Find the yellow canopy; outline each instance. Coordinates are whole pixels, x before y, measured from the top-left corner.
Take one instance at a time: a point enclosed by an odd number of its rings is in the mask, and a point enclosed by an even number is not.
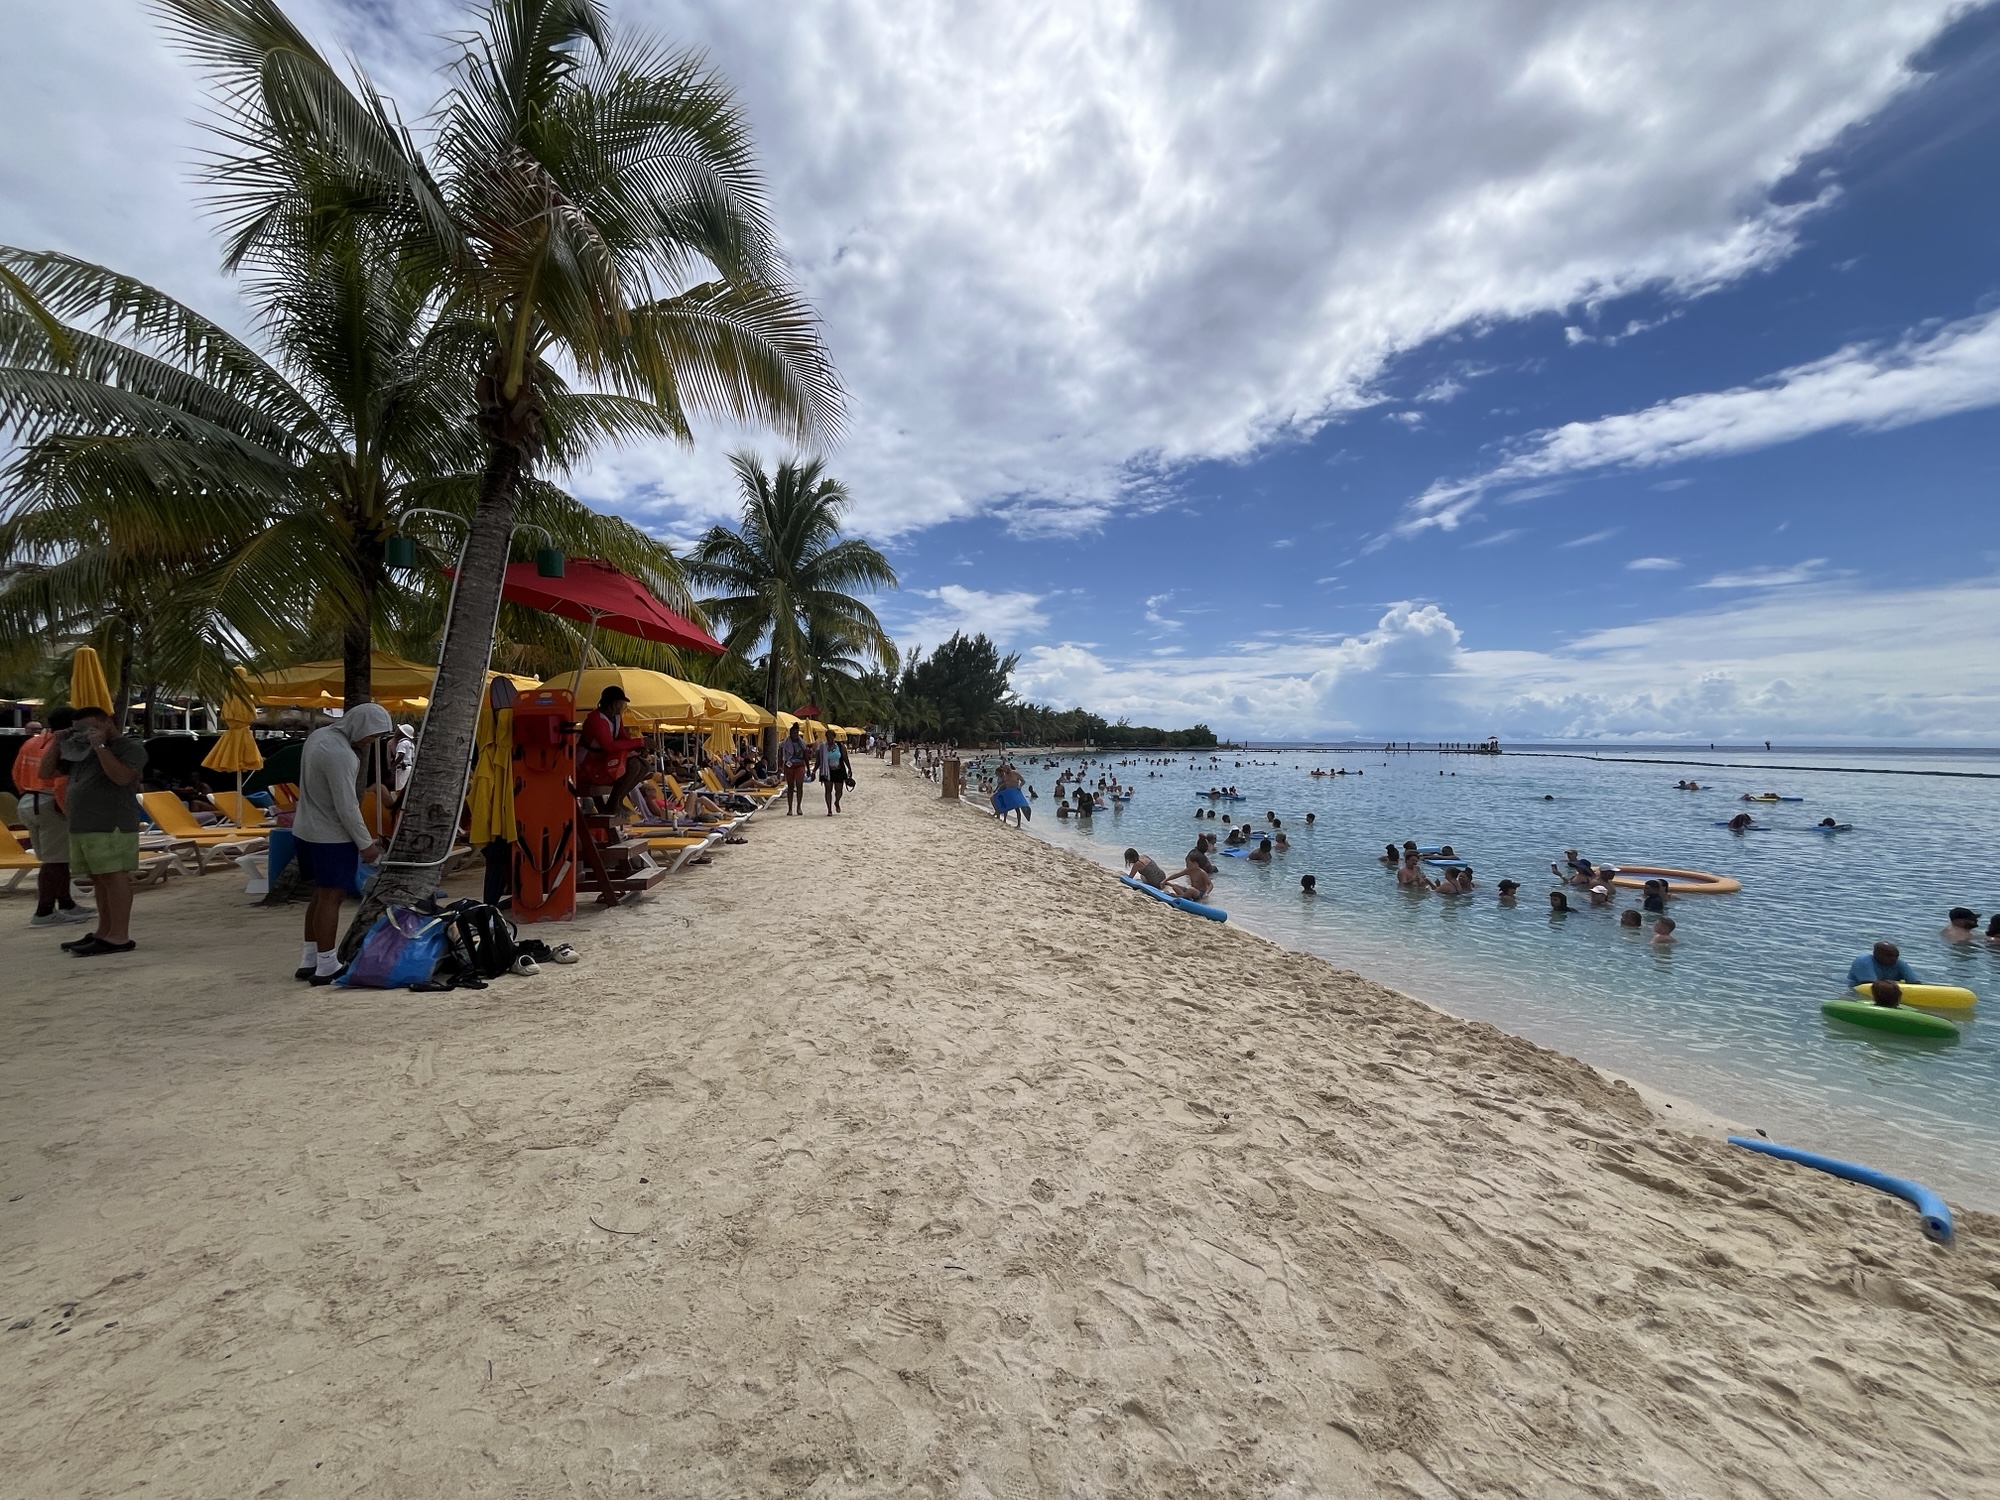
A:
[[[242,773],[261,769],[264,761],[250,728],[255,715],[255,705],[239,694],[232,692],[225,700],[222,708],[225,731],[201,763],[203,767],[223,772]]]
[[[735,737],[736,731],[729,723],[719,720],[714,720],[706,742],[706,748],[710,756],[722,756],[732,754],[735,749]]]
[[[475,762],[468,791],[470,815],[469,842],[477,849],[497,839],[512,841],[518,832],[514,806],[514,778],[512,772],[512,708],[494,709],[491,683],[483,696],[475,733]]]
[[[70,704],[72,708],[96,707],[110,714],[113,708],[111,693],[98,654],[91,646],[78,647],[73,656],[70,690]]]
[[[731,692],[711,687],[703,687],[702,691],[722,706],[712,711],[708,717],[725,724],[747,728],[756,728],[776,722],[769,712]]]
[[[616,684],[628,695],[626,718],[653,724],[696,724],[722,708],[721,698],[712,690],[646,669],[614,667],[585,669],[576,688],[576,705],[579,718],[593,710],[605,688]],[[577,680],[575,673],[563,673],[538,685],[543,688],[569,690]]]
[[[802,737],[809,742],[818,743],[826,738],[827,728],[821,721],[808,719],[798,721]]]
[[[796,716],[780,710],[774,717],[777,727],[788,734],[791,727],[803,722]]]
[[[245,676],[249,697],[266,706],[326,709],[344,707],[345,668],[341,660],[308,663]],[[435,676],[435,667],[402,659],[382,651],[371,652],[371,694],[374,701],[393,712],[426,708]]]

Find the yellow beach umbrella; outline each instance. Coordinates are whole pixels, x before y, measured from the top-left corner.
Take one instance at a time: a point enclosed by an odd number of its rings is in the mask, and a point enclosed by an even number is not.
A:
[[[201,763],[204,768],[240,774],[260,769],[264,762],[250,727],[255,715],[254,704],[233,691],[225,700],[222,711],[225,731]]]
[[[773,717],[766,711],[731,692],[705,686],[702,690],[717,705],[707,717],[729,725],[746,728],[757,728],[774,722]]]
[[[706,743],[706,749],[711,757],[733,754],[735,747],[735,730],[729,723],[717,719],[710,730]]]
[[[517,689],[514,680],[502,678],[491,682],[483,697],[475,734],[475,762],[468,791],[470,815],[469,841],[476,850],[497,839],[512,841],[518,834],[514,803],[512,720]],[[496,707],[496,698],[506,706]]]
[[[78,647],[73,656],[70,689],[70,707],[77,708],[94,707],[109,713],[113,710],[112,697],[98,653],[91,646]]]
[[[576,706],[579,718],[593,710],[605,688],[616,684],[627,694],[626,718],[653,724],[694,724],[708,717],[714,705],[706,689],[651,670],[622,667],[584,669],[579,680],[576,673],[564,673],[538,685],[542,688],[568,690],[576,684]]]
[[[344,707],[345,669],[341,660],[311,662],[248,675],[249,692],[255,701],[269,706],[323,709]],[[373,700],[393,712],[420,709],[427,706],[435,677],[435,667],[399,658],[385,651],[371,652],[371,693]]]

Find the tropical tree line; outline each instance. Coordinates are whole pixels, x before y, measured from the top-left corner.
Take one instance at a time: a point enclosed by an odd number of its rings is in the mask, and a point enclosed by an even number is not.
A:
[[[1205,724],[1172,730],[1108,720],[1080,707],[1061,710],[1019,699],[1010,686],[1019,655],[1002,653],[986,635],[956,633],[927,654],[913,649],[894,672],[863,672],[840,685],[854,719],[892,726],[905,738],[944,740],[962,744],[1094,744],[1108,748],[1149,746],[1185,748],[1214,747],[1218,739]]]

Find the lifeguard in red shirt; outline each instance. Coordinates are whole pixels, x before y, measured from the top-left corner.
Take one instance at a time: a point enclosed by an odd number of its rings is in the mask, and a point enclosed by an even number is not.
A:
[[[585,718],[579,747],[578,790],[593,794],[600,788],[609,788],[608,800],[600,796],[600,807],[615,814],[647,772],[643,736],[625,735],[621,717],[629,699],[622,689],[613,684],[602,691],[597,708]]]

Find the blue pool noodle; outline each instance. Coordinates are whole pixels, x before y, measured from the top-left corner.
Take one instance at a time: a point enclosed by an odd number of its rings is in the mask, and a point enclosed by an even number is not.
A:
[[[1950,1244],[1954,1231],[1950,1209],[1942,1197],[1921,1184],[1892,1176],[1873,1168],[1774,1143],[1764,1139],[1728,1136],[1729,1144],[1814,1168],[1834,1176],[1866,1185],[1906,1200],[1918,1209],[1924,1235],[1940,1244]]]

